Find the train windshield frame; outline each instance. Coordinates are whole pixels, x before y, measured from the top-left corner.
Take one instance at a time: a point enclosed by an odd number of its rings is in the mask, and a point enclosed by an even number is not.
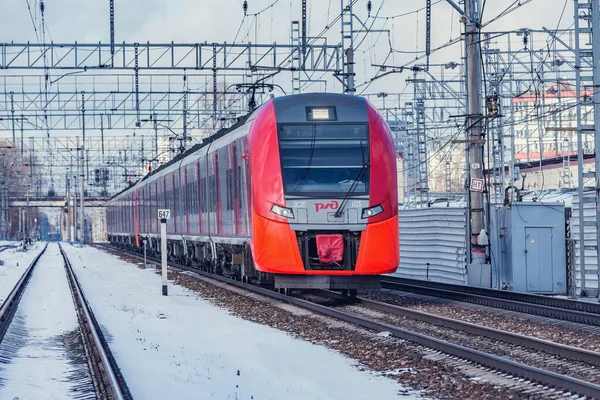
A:
[[[278,125],[278,138],[282,176],[285,194],[304,197],[345,197],[351,189],[350,195],[354,196],[365,195],[369,194],[370,166],[370,152],[369,129],[367,123],[288,123]]]

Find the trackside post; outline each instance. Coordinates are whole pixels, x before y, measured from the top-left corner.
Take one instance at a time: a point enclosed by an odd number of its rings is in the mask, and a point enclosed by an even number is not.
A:
[[[162,283],[162,294],[167,297],[168,293],[167,280],[167,221],[170,217],[170,210],[166,209],[158,209],[158,219],[160,219],[161,225],[161,261]]]
[[[147,259],[147,241],[144,237],[143,241],[144,251],[144,269],[148,268]]]

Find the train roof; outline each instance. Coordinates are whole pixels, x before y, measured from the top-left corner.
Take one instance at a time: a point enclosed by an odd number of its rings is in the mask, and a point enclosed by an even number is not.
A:
[[[319,107],[328,106],[337,107],[338,119],[344,122],[367,122],[368,120],[366,105],[367,100],[363,97],[336,93],[302,93],[304,94],[289,95],[272,98],[274,104],[278,122],[306,122],[305,115],[301,113],[294,107],[299,105]],[[239,117],[233,125],[227,128],[223,128],[206,138],[202,141],[146,175],[111,197],[112,200],[134,187],[138,183],[147,179],[196,152],[218,139],[235,130],[246,123],[249,119],[259,111],[262,105],[251,112],[243,116]]]
[[[273,99],[277,123],[307,123],[309,110],[313,108],[330,109],[330,115],[331,119],[322,119],[320,122],[357,123],[368,123],[367,100],[363,97],[345,94],[333,93],[308,93],[302,94],[278,97]]]
[[[227,128],[222,128],[215,133],[202,140],[202,142],[195,145],[183,153],[179,154],[168,162],[160,166],[160,167],[145,175],[134,183],[112,196],[110,200],[112,200],[131,189],[138,183],[145,180],[158,173],[164,170],[194,153],[218,139],[235,130],[246,123],[249,118],[256,110],[252,112],[237,118],[237,120],[234,124]]]

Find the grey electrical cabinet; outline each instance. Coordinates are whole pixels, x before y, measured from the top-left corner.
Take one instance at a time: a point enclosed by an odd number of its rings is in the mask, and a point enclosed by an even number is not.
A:
[[[491,252],[492,266],[492,286],[498,289],[520,292],[543,294],[562,294],[566,292],[566,245],[565,212],[564,205],[557,203],[527,203],[519,202],[495,209],[492,218]]]

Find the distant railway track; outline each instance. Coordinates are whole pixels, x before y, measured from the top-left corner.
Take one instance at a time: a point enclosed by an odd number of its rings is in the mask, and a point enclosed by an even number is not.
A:
[[[74,302],[84,346],[97,397],[102,400],[127,400],[132,399],[131,394],[121,373],[98,323],[87,301],[69,260],[61,245],[59,244],[61,254],[63,258],[67,276],[67,278]]]
[[[567,321],[596,326],[600,326],[600,304],[536,295],[456,285],[385,276],[381,280],[382,288],[408,292],[437,297],[502,309]]]
[[[557,388],[560,392],[593,398],[600,398],[600,385],[559,373],[513,361],[503,357],[453,343],[431,336],[398,327],[366,316],[348,312],[300,298],[284,295],[269,289],[237,281],[226,277],[208,273],[195,268],[169,262],[171,267],[196,273],[204,278],[226,284],[287,303],[377,332],[388,332],[394,337],[413,342],[430,349],[512,376],[517,379],[531,381],[534,385],[543,385],[542,391]],[[600,365],[600,354],[588,351],[511,333],[445,319],[439,317],[404,309],[387,304],[359,298],[358,302],[391,314],[409,317],[441,326],[445,326],[524,347],[528,347],[551,354],[586,362],[595,365]],[[109,246],[105,247],[141,259],[139,254]],[[591,370],[597,370],[592,365]]]

